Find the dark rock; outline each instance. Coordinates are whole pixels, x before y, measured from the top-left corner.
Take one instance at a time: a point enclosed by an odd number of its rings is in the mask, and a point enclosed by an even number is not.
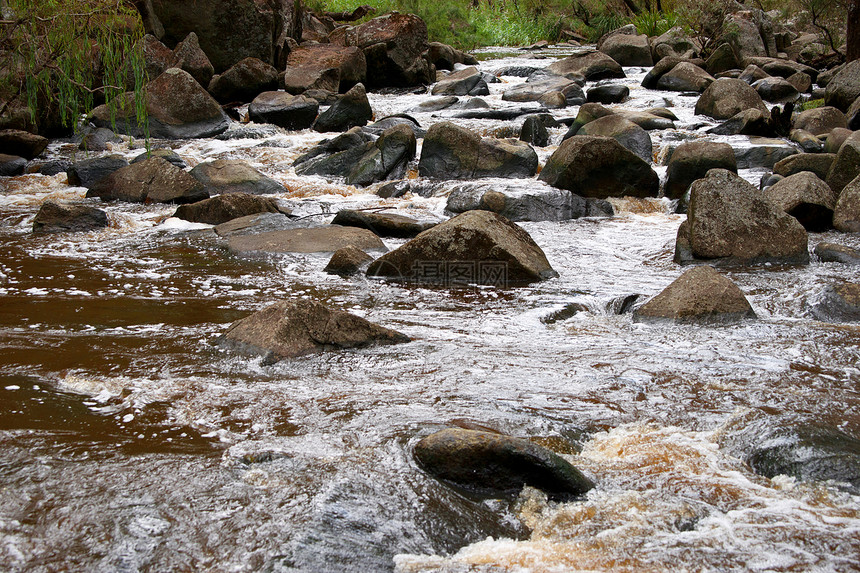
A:
[[[667,167],[667,177],[663,195],[671,199],[679,199],[683,197],[690,186],[695,180],[705,177],[710,169],[716,168],[725,169],[737,174],[737,165],[734,152],[730,144],[708,141],[689,141],[681,144],[673,153]]]
[[[537,147],[546,147],[549,143],[549,133],[546,126],[539,116],[535,115],[531,115],[526,117],[520,132],[519,140]]]
[[[842,245],[826,242],[817,244],[813,251],[816,257],[822,262],[830,262],[853,265],[860,265],[860,252],[856,249]]]
[[[58,174],[67,172],[72,165],[71,161],[64,159],[59,159],[55,160],[52,160],[37,164],[37,172],[43,175],[49,176],[53,176]]]
[[[321,104],[326,103],[330,105],[336,101],[340,83],[340,71],[335,68],[320,69],[309,67],[288,67],[279,77],[279,86],[289,93],[295,95],[305,95],[317,100]],[[311,96],[310,92],[326,94],[325,100]],[[332,96],[330,102],[328,96]]]
[[[347,92],[335,103],[319,115],[313,128],[317,132],[342,132],[356,126],[364,126],[372,119],[373,113],[367,97],[363,84],[357,84]]]
[[[322,155],[332,154],[352,149],[374,141],[373,135],[359,127],[353,127],[344,133],[337,136],[332,139],[326,139],[295,160],[294,165],[298,166],[313,159]]]
[[[604,85],[591,88],[587,91],[586,102],[594,102],[604,104],[618,103],[622,102],[629,97],[629,87],[622,85]]]
[[[237,218],[260,213],[283,213],[276,199],[243,193],[230,193],[210,198],[194,203],[179,206],[173,216],[188,221],[214,225],[218,225]]]
[[[736,148],[735,153],[738,169],[766,168],[771,169],[778,162],[790,156],[798,154],[798,150],[795,146],[780,139],[774,139],[758,137],[750,137],[749,146]]]
[[[676,243],[675,260],[679,265],[697,261],[746,265],[769,262],[780,263],[807,263],[809,259],[807,233],[798,221],[762,197],[754,187],[734,173],[721,169],[712,169],[705,178],[695,181],[691,187],[687,220],[679,228]]]
[[[336,251],[324,269],[326,273],[344,276],[350,276],[360,273],[363,267],[374,259],[363,251],[353,246],[347,246]]]
[[[767,199],[798,220],[808,232],[821,232],[832,228],[833,213],[837,198],[830,188],[824,182],[811,172],[801,172],[785,178],[765,190],[763,194]]]
[[[489,95],[489,88],[478,69],[473,66],[462,69],[447,76],[435,84],[431,91],[432,95],[478,96]]]
[[[202,51],[207,54],[216,72],[222,72],[246,57],[255,57],[271,65],[283,68],[288,50],[287,44],[290,39],[300,40],[301,36],[301,4],[292,0],[273,0],[265,2],[254,0],[234,0],[227,2],[220,0],[196,0],[192,6],[186,0],[151,0],[153,22],[147,26],[147,32],[154,33],[170,45],[174,45],[187,37],[189,33],[196,32]],[[156,21],[161,28],[161,34],[153,28]]]
[[[215,73],[214,67],[205,53],[200,46],[198,37],[195,32],[190,32],[185,39],[176,46],[174,54],[177,61],[176,66],[187,72],[203,87],[207,87]]]
[[[540,489],[554,501],[566,501],[582,495],[593,487],[593,483],[565,460],[551,451],[530,441],[490,432],[455,428],[437,432],[420,440],[414,448],[414,456],[423,469],[435,477],[480,496],[495,497],[502,495],[515,495],[526,485]]]
[[[438,42],[429,42],[428,47],[427,60],[438,70],[453,70],[457,64],[477,65],[478,61],[471,55],[463,52],[446,44]]]
[[[831,153],[818,153],[814,154],[806,153],[800,153],[788,157],[777,162],[773,167],[774,173],[786,177],[805,171],[813,173],[822,181],[826,180],[828,174],[836,155]]]
[[[705,63],[698,59],[690,60],[678,57],[667,56],[659,60],[643,79],[641,86],[650,89],[656,89],[660,78],[674,69],[679,64],[683,62],[691,64],[701,68]]]
[[[173,67],[177,67],[178,62],[175,53],[161,42],[153,34],[146,34],[142,40],[143,48],[143,55],[147,77],[152,78],[156,78],[167,70]]]
[[[449,122],[441,122],[433,125],[428,131],[424,141],[419,166],[419,175],[445,179],[468,179],[486,177],[504,177],[508,178],[531,177],[537,172],[538,159],[535,151],[525,143],[513,140],[499,140],[491,138],[482,138],[474,132]]]
[[[79,149],[91,152],[104,151],[111,149],[110,143],[121,143],[122,139],[109,129],[105,128],[96,128],[83,135],[82,139],[79,145]]]
[[[631,151],[644,161],[651,162],[653,150],[651,138],[647,131],[620,115],[609,115],[597,119],[586,124],[579,130],[578,135],[589,136],[599,136],[610,137],[614,139],[627,149]]]
[[[856,177],[860,174],[860,132],[855,132],[847,138],[840,148],[827,176],[826,181],[835,194],[840,194],[843,188]]]
[[[132,159],[131,164],[136,163],[154,157],[159,157],[169,162],[180,169],[184,169],[188,167],[185,161],[174,150],[167,148],[157,148],[144,152]]]
[[[751,85],[757,81],[771,76],[769,74],[755,64],[749,64],[737,78]]]
[[[459,98],[455,96],[444,96],[442,97],[434,98],[423,101],[409,111],[413,113],[417,112],[430,113],[428,112],[438,111],[449,108],[458,102]]]
[[[841,111],[836,108],[828,106],[803,111],[792,120],[792,129],[802,129],[818,136],[827,134],[836,128],[847,128],[847,118]]]
[[[411,218],[400,215],[367,211],[358,211],[346,209],[338,211],[332,223],[334,225],[363,228],[371,231],[380,237],[412,238],[435,225],[434,223],[423,223]]]
[[[287,91],[294,93],[299,93],[311,87],[322,87],[337,92],[346,92],[357,84],[367,82],[367,63],[363,51],[355,46],[342,46],[334,44],[305,44],[292,50],[287,58],[286,79]],[[332,77],[334,82],[333,86],[319,82],[296,81],[301,76],[311,78]],[[335,70],[333,74],[326,70]]]
[[[223,237],[228,237],[248,235],[258,235],[278,231],[313,228],[326,226],[318,217],[298,218],[292,218],[283,213],[273,213],[265,212],[251,215],[242,216],[217,225],[214,230],[217,235]]]
[[[27,160],[22,157],[0,153],[0,176],[15,176],[23,174],[27,164]]]
[[[119,155],[110,155],[83,160],[76,162],[67,169],[69,185],[85,187],[89,189],[93,187],[97,182],[119,169],[129,165],[126,159]]]
[[[815,303],[811,305],[811,312],[818,320],[829,322],[855,322],[860,321],[860,284],[856,283],[847,282],[825,287]]]
[[[785,79],[777,77],[768,77],[755,82],[751,85],[757,92],[763,100],[774,103],[784,103],[796,101],[800,95],[797,89]]]
[[[376,194],[381,198],[399,198],[411,191],[411,186],[408,180],[402,180],[398,181],[394,181],[387,183],[379,188]]]
[[[245,58],[232,66],[221,74],[213,76],[208,86],[208,90],[217,101],[223,104],[237,102],[250,102],[262,92],[276,90],[278,86],[278,72],[274,67],[256,58]]]
[[[473,283],[506,287],[522,285],[559,276],[549,264],[544,253],[525,231],[500,215],[487,211],[478,210],[463,213],[424,232],[397,249],[384,255],[372,263],[367,272],[367,276],[446,286],[464,285]]]
[[[847,111],[851,105],[860,95],[860,61],[856,60],[848,63],[827,83],[825,91],[825,105],[835,107],[843,111]]]
[[[702,92],[715,80],[712,76],[700,67],[688,62],[680,62],[672,68],[672,70],[662,75],[657,82],[656,87],[662,90],[686,92]]]
[[[51,200],[47,200],[41,206],[33,222],[33,233],[81,232],[87,232],[106,227],[110,224],[106,212],[97,208],[81,205],[61,205]]]
[[[843,143],[850,137],[853,132],[850,129],[836,128],[829,133],[827,135],[826,141],[823,149],[824,153],[837,154]]]
[[[143,203],[193,203],[208,198],[209,194],[201,183],[187,172],[160,158],[154,157],[118,169],[94,184],[87,193],[87,197],[98,197],[106,201],[118,200]]]
[[[24,131],[13,129],[4,129],[0,131],[0,153],[22,157],[26,159],[33,159],[42,154],[47,147],[49,142],[47,138]]]
[[[705,69],[713,75],[739,68],[740,64],[735,55],[734,51],[729,44],[723,43],[718,46],[707,59]]]
[[[768,111],[758,93],[748,84],[738,79],[720,78],[712,83],[700,96],[695,107],[695,113],[699,115],[706,115],[719,120],[728,119],[738,113],[751,109],[756,109],[767,115]]]
[[[585,102],[585,96],[583,90],[576,82],[562,76],[550,76],[536,81],[530,81],[512,86],[505,91],[502,96],[503,101],[510,101],[523,103],[538,101],[548,93],[559,92],[565,95],[566,103],[575,105]]]
[[[239,160],[219,159],[198,164],[191,170],[190,175],[203,184],[204,189],[211,195],[234,193],[239,192],[257,195],[279,193],[285,193],[286,190],[282,184],[266,176],[243,161]]]
[[[709,265],[703,265],[685,271],[680,277],[634,312],[634,321],[665,320],[676,322],[696,322],[715,323],[729,322],[745,318],[755,318],[755,314],[743,293],[736,284]]]
[[[601,79],[624,78],[625,74],[618,63],[606,54],[596,51],[582,52],[575,54],[551,64],[547,69],[550,72],[562,76],[572,72],[580,74],[590,81],[596,81]]]
[[[317,302],[305,300],[279,302],[234,323],[216,342],[217,346],[245,355],[263,357],[263,364],[268,365],[284,359],[327,351],[365,347],[374,344],[391,344],[409,342],[410,338],[400,333],[377,325],[359,317],[343,311],[331,309]]]
[[[229,236],[228,246],[231,252],[242,255],[300,253],[332,253],[341,248],[351,245],[363,250],[386,251],[387,249],[377,235],[365,229],[332,225],[298,228],[254,234],[238,235],[234,234]]]
[[[512,221],[560,221],[578,218],[586,215],[587,209],[586,200],[568,191],[547,186],[535,186],[526,190],[519,188],[506,188],[494,185],[467,183],[453,187],[448,197],[446,211],[453,213],[460,213],[472,210],[483,210],[495,212]]]
[[[147,84],[145,90],[146,109],[148,117],[150,138],[178,139],[212,137],[225,131],[229,125],[229,121],[219,105],[199,83],[188,73],[178,68],[171,68]],[[145,133],[137,123],[135,116],[134,92],[127,92],[115,102],[118,108],[115,124],[112,124],[110,109],[105,105],[97,107],[91,114],[91,119],[98,127],[109,127],[115,125],[118,132],[141,138]]]
[[[602,198],[627,196],[642,197],[657,197],[659,190],[659,177],[647,163],[612,138],[592,136],[575,136],[562,143],[549,159],[540,174],[539,179],[559,188],[566,189],[581,196]]]
[[[847,183],[838,195],[838,200],[834,210],[833,223],[834,227],[840,231],[847,232],[860,232],[860,176]]]
[[[823,147],[823,142],[816,136],[804,130],[797,129],[790,131],[789,140],[794,143],[797,144],[804,153],[818,153],[822,151]]]
[[[747,109],[736,114],[719,125],[707,130],[707,133],[717,135],[748,135],[755,136],[770,137],[774,135],[774,127],[769,114],[758,109]]]
[[[320,107],[316,100],[303,96],[294,96],[285,92],[275,91],[273,92],[264,92],[257,96],[250,105],[248,111],[250,119],[255,122],[273,124],[288,130],[300,130],[310,128],[316,119]]]

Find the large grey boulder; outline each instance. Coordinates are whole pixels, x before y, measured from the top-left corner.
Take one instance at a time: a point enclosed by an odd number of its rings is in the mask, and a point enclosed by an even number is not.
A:
[[[399,332],[385,328],[347,312],[330,308],[318,302],[303,299],[296,301],[282,301],[235,322],[229,328],[216,342],[219,347],[248,356],[262,356],[264,366],[289,358],[322,352],[365,347],[374,344],[392,344],[409,342],[410,338]]]
[[[374,116],[364,86],[360,83],[355,85],[326,110],[319,115],[313,127],[316,132],[344,132],[353,127],[366,125]]]
[[[844,112],[847,112],[852,103],[860,96],[860,60],[855,60],[846,64],[827,84],[825,91],[825,104],[839,109]]]
[[[802,112],[793,118],[792,123],[792,129],[800,129],[805,130],[817,136],[829,134],[833,129],[840,128],[848,128],[846,115],[837,108],[830,106],[824,106],[807,110]]]
[[[614,34],[606,39],[600,46],[600,51],[608,55],[621,66],[638,66],[649,67],[653,65],[653,61],[650,47],[647,35]]]
[[[846,185],[839,194],[837,203],[834,210],[833,223],[834,227],[839,230],[845,232],[860,232],[860,175]]]
[[[171,68],[147,84],[145,90],[145,103],[148,119],[149,136],[154,138],[179,139],[213,137],[225,131],[229,125],[229,120],[218,103],[189,73],[177,68]],[[99,127],[109,127],[116,126],[116,131],[137,137],[143,137],[144,131],[137,123],[135,116],[135,93],[129,92],[121,96],[114,102],[118,108],[114,123],[112,120],[111,111],[106,104],[98,107],[91,113],[91,120]]]
[[[300,130],[310,128],[316,119],[319,111],[319,104],[316,100],[303,96],[294,96],[288,93],[279,91],[268,91],[260,94],[252,101],[248,109],[250,119],[255,122],[273,124],[288,130]]]
[[[98,197],[106,201],[116,200],[145,203],[192,203],[208,198],[209,195],[204,186],[187,172],[159,157],[153,157],[146,160],[128,165],[119,169],[97,182],[87,193],[87,197]]]
[[[598,51],[587,51],[575,54],[554,63],[547,67],[547,71],[562,76],[572,73],[578,73],[590,81],[596,81],[602,79],[626,77],[620,65],[608,55]]]
[[[435,84],[431,91],[432,95],[478,96],[489,95],[490,91],[487,83],[476,67],[471,66],[450,74]]]
[[[723,25],[723,37],[729,44],[740,61],[750,57],[764,57],[769,55],[766,44],[761,34],[755,12],[748,10],[744,10],[726,15]]]
[[[583,90],[577,82],[561,76],[550,76],[533,81],[528,81],[513,86],[505,90],[502,96],[503,101],[521,102],[538,102],[553,92],[561,92],[565,97],[566,104],[577,105],[585,102],[585,96]]]
[[[432,434],[419,441],[414,448],[414,455],[420,466],[434,477],[481,496],[494,497],[501,495],[515,496],[526,485],[542,490],[554,501],[566,501],[582,495],[592,488],[594,484],[571,464],[550,450],[527,440],[490,432],[458,428],[450,428]]]
[[[268,177],[241,160],[219,159],[198,164],[190,172],[191,176],[198,180],[211,195],[223,194],[240,192],[257,195],[279,193],[285,193],[286,190],[282,184]]]
[[[586,200],[568,191],[548,186],[533,186],[527,190],[517,187],[506,188],[498,185],[489,185],[477,183],[464,183],[453,188],[448,197],[446,211],[453,213],[461,213],[473,210],[483,210],[495,212],[512,221],[564,221],[585,216],[588,212]]]
[[[709,265],[702,265],[686,271],[661,292],[634,311],[634,321],[646,321],[661,320],[677,322],[729,322],[745,318],[752,318],[756,316],[746,297],[736,284]]]
[[[700,96],[695,107],[695,114],[706,115],[719,120],[729,119],[736,114],[751,109],[756,109],[769,116],[769,112],[758,93],[748,84],[742,80],[729,78],[721,78],[714,81]]]
[[[775,184],[767,188],[763,193],[767,199],[798,220],[808,232],[821,232],[832,228],[833,212],[836,205],[837,198],[828,185],[811,172],[805,171],[784,178]]]
[[[32,229],[34,233],[85,232],[100,229],[109,226],[109,221],[105,211],[85,205],[62,205],[52,200],[47,200],[41,206],[34,219]]]
[[[677,64],[668,72],[662,75],[658,80],[656,85],[657,89],[672,91],[691,92],[697,92],[701,93],[715,81],[713,76],[697,65],[684,61]]]
[[[502,140],[491,138],[484,138],[469,130],[449,122],[439,122],[430,127],[425,137],[419,162],[419,175],[443,179],[467,179],[489,177],[519,178],[532,176],[537,172],[538,158],[534,150],[526,143],[510,139]]]
[[[324,225],[302,228],[296,228],[252,234],[230,234],[228,240],[228,247],[233,254],[250,256],[295,253],[331,253],[350,245],[365,251],[385,252],[387,249],[377,235],[368,230],[354,227],[345,227],[337,225]]]
[[[703,261],[717,264],[800,263],[809,263],[807,232],[799,222],[763,197],[753,186],[732,172],[721,169],[712,169],[705,178],[692,183],[687,219],[679,228],[676,242],[675,261],[681,264]]]
[[[581,136],[577,135],[564,141],[548,160],[539,177],[540,180],[559,188],[566,189],[581,196],[601,198],[626,196],[643,197],[656,197],[659,192],[659,178],[649,164],[612,138],[596,136]]]
[[[117,170],[130,164],[124,157],[115,154],[105,156],[92,158],[79,161],[71,165],[67,170],[68,181],[70,185],[91,188],[98,182]]]
[[[288,39],[301,40],[301,3],[294,0],[196,0],[192,3],[185,0],[151,0],[151,12],[144,21],[148,31],[172,47],[195,31],[199,39],[199,46],[211,61],[216,72],[222,72],[246,57],[254,57],[276,67],[283,68],[288,50]]]
[[[835,194],[839,194],[847,184],[860,174],[860,132],[855,132],[847,138],[840,147],[828,173],[826,181]]]
[[[450,286],[470,284],[483,284],[504,287],[522,285],[556,277],[557,273],[552,269],[543,252],[526,231],[498,214],[487,211],[468,211],[430,229],[393,251],[382,256],[370,265],[366,275],[403,281]]]
[[[695,180],[705,177],[710,169],[716,168],[725,169],[737,173],[737,165],[734,151],[730,145],[725,143],[702,140],[684,142],[673,152],[668,164],[666,183],[664,189],[664,195],[671,199],[679,199],[683,197],[690,186]]]
[[[274,198],[237,192],[220,195],[192,203],[179,206],[173,216],[188,221],[214,225],[218,225],[237,218],[260,213],[284,213]]]
[[[611,137],[617,141],[624,147],[631,151],[644,161],[649,162],[653,160],[653,150],[651,137],[646,130],[620,115],[609,115],[597,119],[586,124],[578,131],[578,135]]]
[[[801,153],[792,155],[781,160],[774,164],[773,169],[773,173],[785,177],[804,171],[808,171],[814,174],[824,182],[836,157],[835,153]]]

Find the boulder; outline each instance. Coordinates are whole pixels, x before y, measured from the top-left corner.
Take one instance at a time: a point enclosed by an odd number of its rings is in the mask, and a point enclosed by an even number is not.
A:
[[[663,320],[677,322],[718,323],[729,322],[745,318],[755,318],[755,313],[743,293],[734,282],[708,265],[701,265],[686,271],[662,291],[632,313],[635,321]]]
[[[432,434],[419,441],[414,448],[414,456],[421,467],[436,478],[480,496],[495,497],[502,495],[516,496],[526,484],[544,491],[552,501],[567,501],[582,495],[595,485],[571,464],[553,452],[528,440],[507,436],[492,432],[458,428],[450,428]]]
[[[282,230],[250,234],[228,234],[228,248],[236,255],[257,255],[299,253],[332,253],[344,247],[351,245],[366,251],[370,250],[383,252],[387,250],[379,237],[370,231],[354,227],[344,227],[336,225],[324,225],[320,226],[290,228]]]
[[[811,81],[817,79],[818,71],[816,68],[794,61],[783,59],[769,58],[761,63],[761,68],[770,75],[788,79],[792,76],[799,73],[807,75]]]
[[[860,232],[860,175],[844,187],[838,195],[838,200],[834,210],[833,221],[833,225],[837,230],[845,232]]]
[[[721,78],[714,81],[700,96],[695,107],[695,114],[700,115],[705,115],[719,120],[728,119],[738,113],[751,109],[759,110],[766,115],[770,115],[760,96],[749,84],[738,79]]]
[[[734,51],[728,43],[722,43],[715,49],[707,59],[705,64],[705,68],[710,74],[715,75],[731,70],[736,69],[740,67],[740,63],[735,55]]]
[[[154,157],[121,168],[100,180],[87,192],[87,197],[98,197],[105,201],[117,200],[142,203],[193,203],[208,198],[209,194],[202,184],[187,172],[158,157]]]
[[[145,103],[148,119],[149,136],[154,138],[171,139],[179,139],[213,137],[225,131],[229,125],[229,121],[219,105],[209,94],[189,73],[177,68],[170,68],[145,86]],[[118,132],[137,137],[144,137],[144,130],[136,123],[134,93],[129,91],[116,102],[118,109],[114,124],[111,117],[111,110],[105,105],[97,107],[91,114],[91,119],[98,127],[111,127],[115,125]]]
[[[219,347],[248,356],[263,356],[263,365],[269,365],[285,359],[328,351],[366,347],[373,344],[392,344],[410,342],[409,337],[396,331],[385,328],[347,312],[330,308],[318,302],[304,299],[295,301],[282,301],[235,322],[229,328],[216,342]]]
[[[622,146],[631,151],[644,161],[651,162],[653,150],[651,138],[647,131],[620,115],[609,115],[597,119],[586,124],[578,131],[578,135],[589,136],[599,136],[610,137],[619,142]]]
[[[488,85],[476,67],[471,66],[455,72],[447,76],[435,84],[431,91],[432,95],[478,96],[489,95],[490,91]]]
[[[253,100],[248,109],[249,116],[252,121],[259,123],[269,123],[290,130],[300,130],[310,128],[316,119],[319,111],[319,103],[315,100],[302,95],[294,96],[285,92],[271,91],[262,93]]]
[[[827,176],[826,181],[835,194],[839,195],[845,186],[860,174],[860,132],[855,132],[848,137],[839,149],[835,159]]]
[[[441,122],[433,125],[426,134],[419,163],[419,172],[421,176],[445,179],[467,179],[487,177],[519,178],[532,176],[537,172],[538,160],[536,153],[528,144],[514,140],[500,140],[492,138],[481,138],[478,134],[449,122]]]
[[[811,91],[813,83],[812,79],[808,74],[801,72],[797,72],[787,78],[786,81],[792,85],[799,93],[807,93]]]
[[[789,133],[789,140],[798,145],[801,150],[805,153],[820,153],[823,148],[823,143],[819,138],[805,130],[795,129]]]
[[[332,256],[329,262],[324,269],[324,272],[342,276],[351,276],[360,273],[363,267],[374,259],[363,251],[353,246],[347,246],[336,251]]]
[[[817,136],[825,135],[837,128],[847,128],[847,119],[844,113],[834,107],[828,106],[824,106],[807,110],[802,112],[793,118],[792,123],[792,128],[805,130]]]
[[[649,67],[653,65],[653,61],[648,36],[644,34],[640,35],[614,34],[603,41],[599,48],[601,52],[607,55],[621,66],[634,66]]]
[[[142,45],[143,55],[146,73],[148,78],[156,78],[170,68],[177,67],[178,60],[173,50],[167,47],[152,34],[146,34],[142,40]]]
[[[835,107],[844,112],[848,110],[851,105],[860,95],[860,60],[855,60],[848,63],[835,75],[829,81],[825,89],[825,105]]]
[[[241,216],[215,226],[214,231],[219,237],[228,237],[250,235],[258,235],[278,231],[322,227],[326,225],[315,217],[301,218],[293,218],[283,213],[264,212],[250,215]]]
[[[449,108],[460,101],[458,97],[454,96],[443,96],[424,100],[413,108],[409,109],[407,113],[428,113]]]
[[[445,286],[479,284],[506,287],[528,284],[558,276],[547,261],[546,256],[526,231],[498,214],[487,211],[468,211],[425,231],[399,248],[382,256],[371,264],[367,272],[367,276]]]
[[[367,64],[368,86],[372,88],[385,87],[407,87],[432,83],[430,63],[423,56],[429,46],[426,24],[418,16],[393,12],[373,19],[353,28],[345,27],[336,29],[329,37],[330,43],[346,46],[356,46],[364,52]]]
[[[769,55],[753,11],[744,10],[726,15],[723,25],[723,38],[732,48],[739,60],[743,60],[749,57],[763,57]]]
[[[821,242],[814,248],[813,252],[820,262],[831,262],[852,265],[860,265],[860,250],[838,244],[826,242]]]
[[[826,322],[860,322],[860,283],[845,282],[839,284],[829,285],[818,295],[817,299],[811,306],[811,312],[817,319]]]
[[[771,169],[778,162],[790,156],[798,154],[797,146],[778,138],[750,137],[748,146],[735,148],[735,153],[738,169],[766,168]]]
[[[717,135],[743,135],[769,137],[774,136],[774,128],[770,114],[759,109],[747,109],[736,114],[719,125],[707,130],[707,133]]]
[[[779,77],[768,77],[755,81],[752,86],[764,101],[775,103],[786,103],[796,101],[800,95],[797,89],[791,83],[784,79]]]
[[[773,168],[773,173],[786,177],[802,172],[811,172],[824,182],[835,159],[836,155],[831,153],[800,153],[785,158],[777,162]]]
[[[586,96],[586,101],[599,103],[603,104],[620,103],[628,98],[630,91],[628,87],[624,85],[603,85],[594,87],[588,90]]]
[[[108,156],[96,157],[80,161],[73,164],[67,169],[68,179],[70,185],[91,188],[98,182],[112,173],[119,169],[129,165],[128,161],[120,155],[113,154]]]
[[[697,65],[684,61],[677,64],[671,70],[660,77],[656,85],[657,89],[672,91],[689,92],[703,92],[714,80],[713,76]]]
[[[657,197],[659,190],[659,178],[649,164],[612,138],[596,136],[581,136],[577,135],[564,141],[548,160],[539,177],[540,180],[559,188],[568,190],[581,196],[601,198],[626,196],[643,197]]]
[[[753,64],[749,64],[741,73],[737,78],[751,85],[759,80],[770,77],[770,75],[757,65]]]
[[[367,63],[363,51],[355,46],[342,46],[334,44],[304,44],[291,50],[287,59],[286,78],[291,80],[286,82],[287,90],[293,93],[301,93],[295,88],[300,85],[306,89],[313,87],[321,87],[337,92],[345,92],[359,83],[365,84],[367,80]],[[318,82],[300,82],[296,81],[299,76],[320,78],[327,77],[330,73],[335,78],[333,87],[327,84],[323,85]],[[335,71],[327,74],[328,69]]]
[[[670,199],[679,199],[683,197],[693,182],[706,176],[708,171],[714,168],[725,169],[737,174],[737,165],[734,151],[730,145],[725,143],[702,140],[684,142],[674,151],[668,163],[666,183],[664,189],[664,195]]]
[[[275,68],[259,59],[250,57],[239,61],[221,74],[213,76],[208,86],[208,91],[217,101],[223,104],[239,102],[250,102],[262,92],[278,89],[278,73]]]
[[[836,155],[838,152],[842,145],[851,135],[854,132],[850,129],[836,128],[827,134],[823,151],[825,153]]]
[[[273,198],[238,192],[215,196],[193,203],[180,205],[172,216],[189,221],[214,225],[218,225],[237,218],[260,213],[283,213],[277,201]]]
[[[336,225],[363,228],[371,231],[379,237],[412,238],[435,225],[435,223],[420,222],[411,218],[395,214],[366,211],[357,211],[344,208],[337,213],[331,224]]]
[[[609,56],[599,51],[584,51],[555,62],[548,67],[547,71],[563,77],[570,73],[576,73],[581,75],[589,81],[596,81],[601,79],[618,78],[624,78],[625,74],[619,64]]]
[[[689,37],[681,26],[675,26],[659,36],[651,38],[649,42],[651,46],[653,61],[659,61],[660,59],[668,56],[672,57],[689,58],[695,57],[701,48],[698,42]]]
[[[326,68],[321,70],[313,67],[289,67],[279,75],[279,86],[288,93],[295,95],[305,95],[317,100],[321,104],[329,105],[337,100],[337,94],[340,88],[340,72],[335,68]],[[324,98],[317,97],[311,94],[325,94]]]
[[[766,189],[763,193],[767,199],[798,220],[808,232],[821,232],[832,228],[833,214],[837,198],[828,185],[811,172],[805,171],[787,177]]]
[[[400,124],[386,130],[376,141],[359,143],[344,150],[305,161],[301,158],[296,161],[301,161],[296,168],[296,172],[303,175],[310,174],[344,177],[347,184],[356,185],[368,185],[377,181],[400,178],[405,174],[406,166],[415,156],[417,143],[414,132],[406,125]]]
[[[89,130],[84,134],[78,147],[81,150],[92,152],[111,150],[113,146],[109,144],[115,144],[122,143],[122,139],[111,130],[107,128],[97,128]]]
[[[520,131],[519,140],[536,147],[545,147],[549,144],[550,138],[546,123],[539,115],[531,115],[526,117]]]
[[[707,176],[692,183],[687,219],[679,228],[676,242],[675,263],[684,264],[699,261],[746,265],[770,262],[777,263],[807,263],[809,259],[807,233],[798,221],[765,199],[752,185],[728,170],[712,169]]]
[[[366,125],[372,118],[373,114],[364,86],[360,83],[355,85],[326,110],[319,115],[313,127],[316,132],[343,132],[353,127]]]
[[[0,176],[6,177],[11,176],[15,176],[23,174],[27,164],[27,160],[22,157],[0,153]]]
[[[256,195],[279,193],[285,193],[286,190],[282,184],[268,177],[241,160],[219,159],[198,164],[191,170],[190,175],[200,182],[208,193],[212,195],[235,193],[239,192]]]
[[[474,183],[467,183],[453,187],[449,195],[446,207],[446,212],[459,213],[474,210],[483,210],[495,212],[512,221],[562,221],[587,216],[587,203],[585,199],[568,191],[548,186],[535,185],[527,189],[516,187],[507,188],[499,186]]]
[[[11,129],[0,130],[0,154],[14,155],[29,160],[41,155],[47,147],[49,142],[47,138],[21,130]]]
[[[52,200],[47,200],[41,206],[34,219],[32,229],[34,233],[83,232],[92,231],[109,226],[109,221],[105,211],[93,207],[82,205],[61,205]]]
[[[176,46],[174,53],[176,60],[176,65],[171,67],[178,67],[189,73],[201,86],[207,87],[215,73],[214,67],[205,53],[200,47],[198,37],[195,32],[190,32],[187,37]]]
[[[457,64],[474,65],[478,64],[477,59],[470,54],[465,53],[449,45],[438,42],[429,42],[427,56],[428,61],[438,70],[454,70]]]
[[[175,45],[194,31],[199,38],[199,45],[210,60],[216,72],[222,72],[246,57],[255,57],[271,65],[283,68],[288,50],[288,39],[301,40],[301,4],[293,0],[232,0],[228,3],[221,0],[195,0],[193,4],[183,0],[151,0],[151,19],[145,20],[147,31],[156,35],[169,45]]]
[[[577,82],[561,76],[551,76],[534,81],[529,81],[515,85],[505,90],[502,96],[503,101],[509,101],[522,103],[539,101],[549,93],[560,92],[565,96],[566,104],[577,105],[585,101],[584,92]]]

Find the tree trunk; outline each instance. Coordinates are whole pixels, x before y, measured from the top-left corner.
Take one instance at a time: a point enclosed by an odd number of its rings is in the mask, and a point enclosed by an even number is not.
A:
[[[847,46],[846,61],[852,61],[860,58],[860,0],[849,0],[847,14]]]
[[[624,4],[633,15],[638,15],[642,10],[637,6],[633,0],[623,0]],[[851,0],[854,1],[856,0]]]

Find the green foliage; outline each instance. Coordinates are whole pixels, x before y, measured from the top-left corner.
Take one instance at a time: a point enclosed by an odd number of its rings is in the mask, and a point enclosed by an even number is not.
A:
[[[591,20],[590,25],[586,37],[591,42],[596,42],[605,34],[630,23],[630,19],[617,13],[610,12],[608,13],[602,13],[595,16]]]
[[[136,9],[122,0],[5,0],[0,51],[0,91],[3,95],[0,115],[15,103],[22,102],[29,108],[34,123],[38,123],[41,116],[52,115],[62,126],[75,127],[81,116],[103,101],[111,102],[117,96],[129,90],[136,92],[136,113],[138,122],[145,127],[145,101],[142,90],[147,80],[142,50],[143,27]]]
[[[825,99],[815,99],[811,100],[801,103],[798,107],[799,111],[804,111],[821,107],[825,105]]]
[[[674,27],[680,25],[680,17],[677,13],[671,12],[661,12],[650,11],[646,12],[642,12],[633,18],[633,22],[636,26],[638,33],[650,36],[659,36]]]

